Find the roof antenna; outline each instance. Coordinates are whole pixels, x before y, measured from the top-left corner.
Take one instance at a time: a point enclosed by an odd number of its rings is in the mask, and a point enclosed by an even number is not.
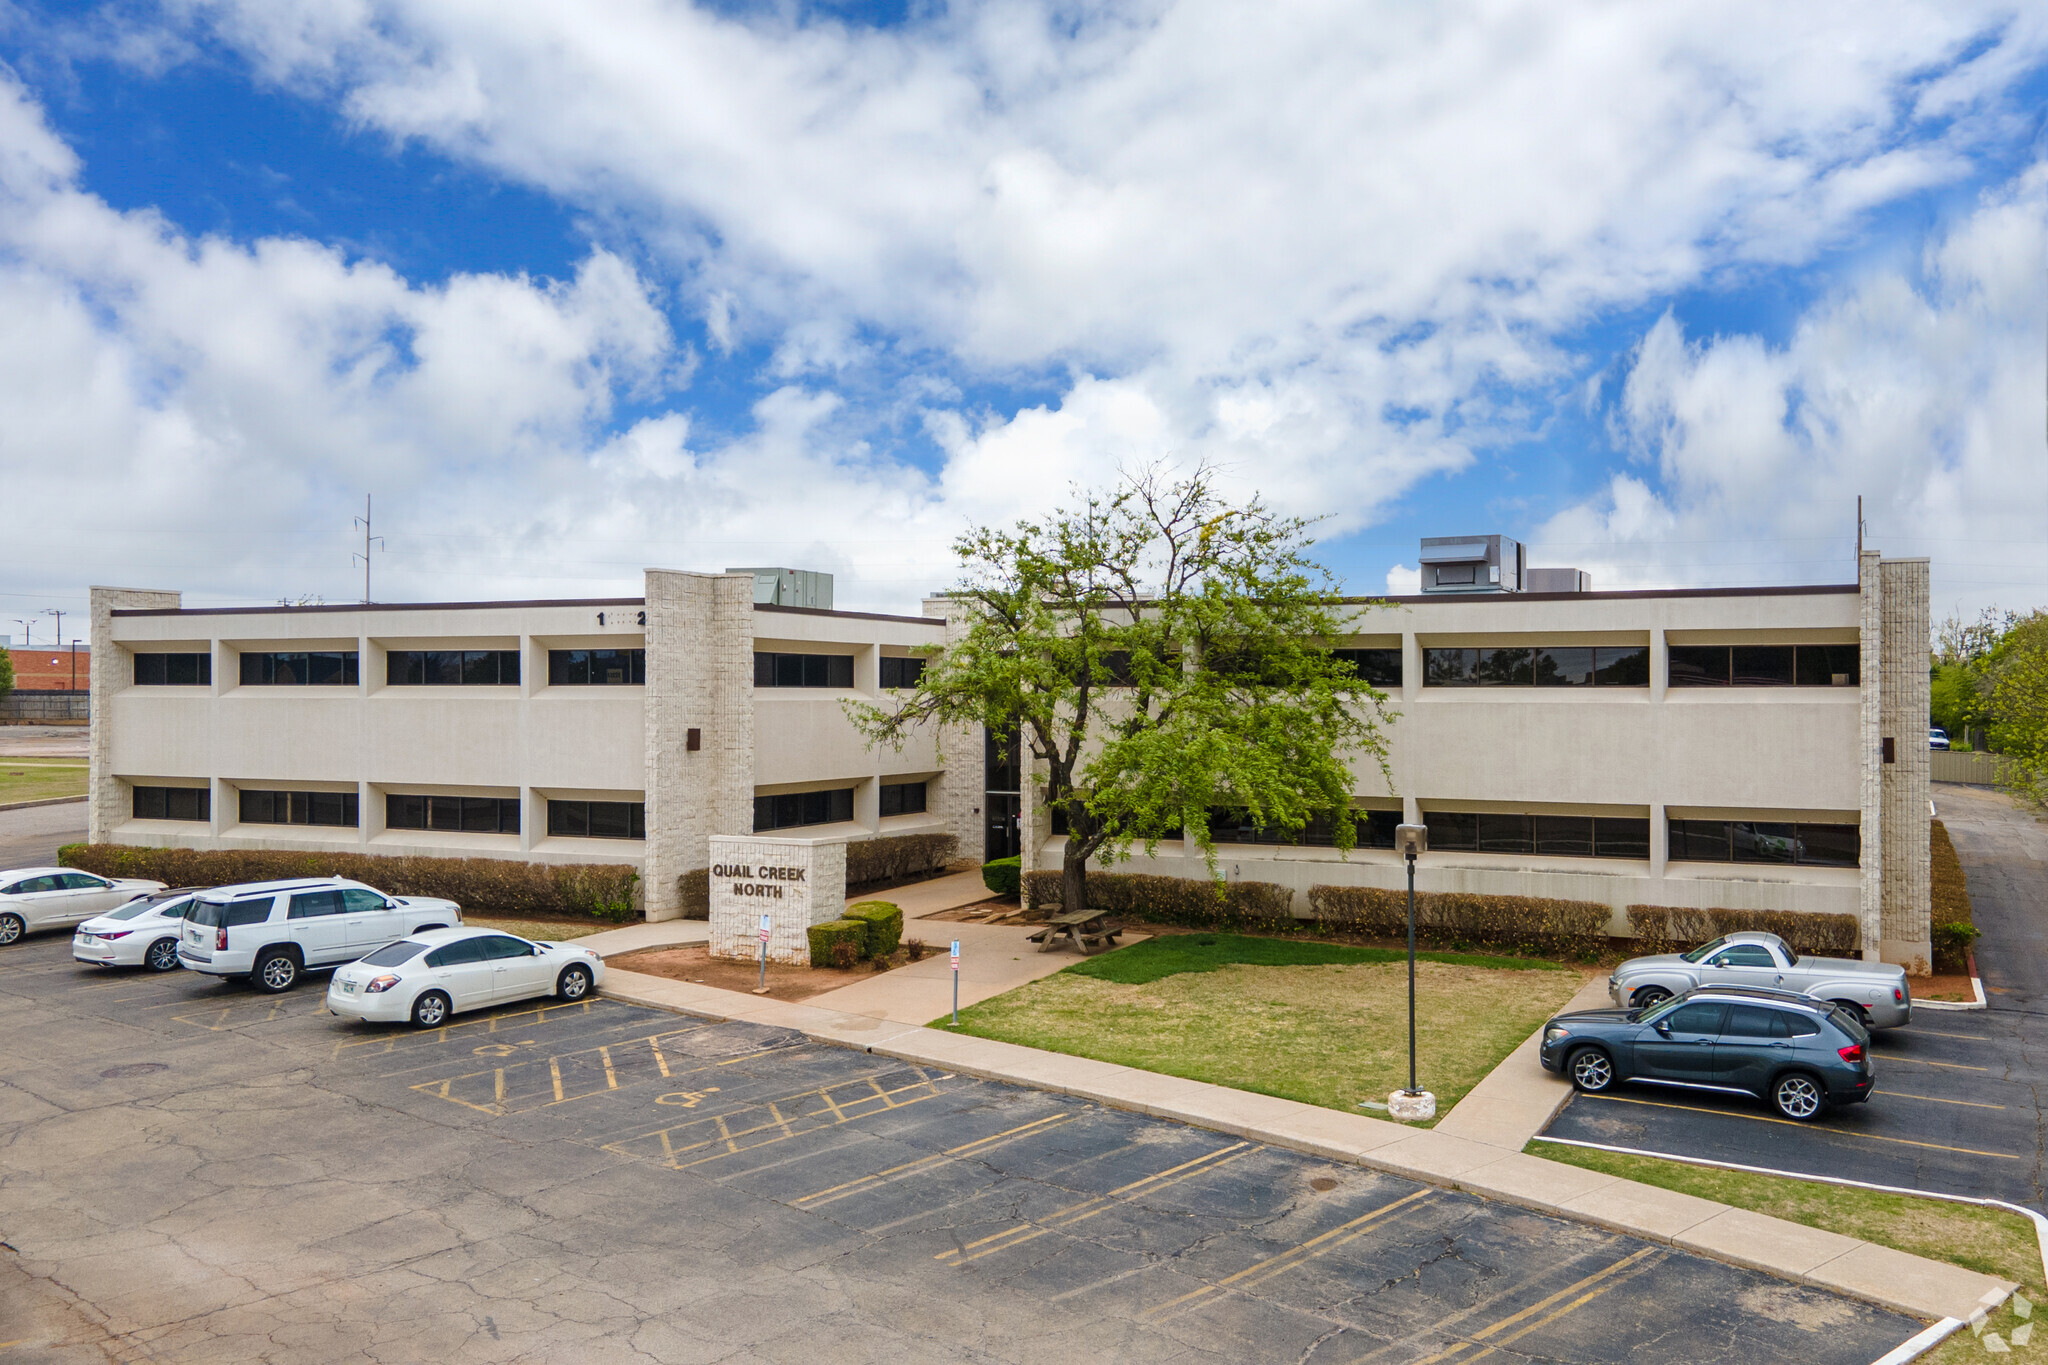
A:
[[[353,519],[354,524],[362,527],[364,538],[364,551],[352,555],[352,560],[360,560],[363,566],[364,580],[362,602],[367,605],[371,602],[371,553],[373,542],[380,547],[384,544],[384,537],[372,537],[371,506],[371,496],[366,493],[365,512],[362,516]]]

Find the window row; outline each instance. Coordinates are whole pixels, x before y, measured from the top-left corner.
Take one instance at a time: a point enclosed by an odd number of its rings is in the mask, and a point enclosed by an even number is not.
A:
[[[1210,810],[1209,825],[1212,840],[1217,843],[1330,847],[1335,845],[1335,820],[1327,814],[1313,816],[1301,831],[1292,834],[1258,825],[1245,810],[1218,808]],[[1394,829],[1401,823],[1401,812],[1386,810],[1361,810],[1352,812],[1356,827],[1355,843],[1358,848],[1392,849],[1395,845]]]
[[[1853,643],[1838,644],[1669,646],[1668,680],[1671,687],[1853,686],[1859,683],[1860,647]]]
[[[547,803],[548,833],[550,837],[578,837],[632,839],[645,839],[645,802],[586,801],[549,799]]]
[[[1860,829],[1857,825],[1723,820],[1669,820],[1668,825],[1668,857],[1674,861],[1696,861],[1791,864],[1813,866],[1856,867],[1860,862]]]
[[[268,791],[244,789],[239,792],[239,819],[242,824],[259,824],[357,827],[359,823],[357,792],[338,792]]]
[[[1424,684],[1431,687],[1570,686],[1648,687],[1650,680],[1649,647],[1628,645],[1613,646],[1456,648],[1428,648],[1424,650]]]
[[[1402,651],[1399,647],[1389,648],[1341,649],[1332,651],[1333,658],[1351,665],[1361,680],[1377,688],[1398,688],[1402,686]]]
[[[645,649],[594,648],[549,650],[549,686],[616,685],[645,685]]]
[[[394,650],[387,653],[387,686],[517,686],[521,680],[521,663],[519,650]],[[552,655],[571,651],[550,651]]]
[[[757,651],[754,655],[754,686],[759,687],[790,688],[806,687],[850,689],[853,685],[853,659],[852,655],[778,653]],[[922,660],[884,662],[915,662],[922,666]]]
[[[518,834],[521,828],[521,802],[516,798],[394,794],[386,796],[386,824],[389,829]]]
[[[239,682],[244,686],[355,686],[360,682],[357,651],[333,651],[244,652],[240,656]]]
[[[210,789],[203,787],[136,786],[132,790],[132,816],[138,820],[210,821]]]
[[[135,686],[210,686],[212,681],[211,654],[204,652],[169,652],[165,653],[136,653],[133,658]]]
[[[925,669],[927,660],[921,657],[883,656],[879,659],[879,686],[884,689],[910,689],[917,685]],[[757,662],[757,683],[759,667]]]
[[[879,788],[880,804],[879,814],[884,817],[927,812],[927,784],[919,782],[896,784],[883,783]]]
[[[753,827],[756,832],[849,821],[853,818],[853,788],[754,797],[753,805]]]
[[[1424,815],[1430,850],[1549,856],[1645,859],[1649,857],[1649,820],[1645,817],[1625,817],[1428,811]]]

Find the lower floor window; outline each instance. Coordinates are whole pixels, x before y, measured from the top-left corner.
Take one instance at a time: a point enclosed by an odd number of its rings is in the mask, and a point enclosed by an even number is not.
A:
[[[206,788],[149,786],[135,786],[133,790],[133,818],[140,820],[210,821],[210,790]]]
[[[645,839],[644,802],[557,800],[549,799],[548,804],[548,832],[551,837],[575,837]]]
[[[754,830],[758,832],[786,828],[850,821],[853,817],[853,788],[761,796],[754,797]]]
[[[520,831],[520,803],[517,798],[392,794],[386,794],[386,826],[391,829],[516,834]]]
[[[1259,826],[1245,810],[1211,809],[1209,820],[1212,842],[1260,845],[1292,845],[1331,847],[1335,845],[1335,820],[1327,814],[1314,815],[1297,833]],[[1358,810],[1351,813],[1356,825],[1355,847],[1390,849],[1395,846],[1394,829],[1402,820],[1398,811]]]
[[[1426,811],[1425,815],[1430,850],[1549,856],[1643,859],[1649,858],[1649,823],[1648,818],[1510,813]]]
[[[882,784],[880,788],[880,815],[884,817],[925,812],[927,808],[927,784],[926,783]]]
[[[267,791],[243,789],[239,794],[240,821],[245,824],[262,824],[354,827],[358,825],[358,797],[356,792]]]
[[[1848,867],[1860,865],[1860,830],[1858,825],[1730,820],[1673,820],[1668,821],[1669,859],[1676,861],[1702,861]]]

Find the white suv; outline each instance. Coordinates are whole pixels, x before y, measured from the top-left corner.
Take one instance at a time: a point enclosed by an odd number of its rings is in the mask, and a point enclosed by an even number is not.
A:
[[[292,988],[306,969],[352,962],[381,946],[421,930],[461,925],[460,907],[453,902],[431,898],[391,897],[355,881],[337,878],[317,878],[217,887],[194,896],[177,953],[187,969],[218,976],[247,976],[258,990],[274,993]]]

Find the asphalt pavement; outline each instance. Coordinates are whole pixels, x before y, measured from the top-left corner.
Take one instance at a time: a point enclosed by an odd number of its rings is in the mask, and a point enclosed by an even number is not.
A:
[[[54,864],[59,847],[70,843],[83,842],[86,836],[87,807],[84,800],[0,811],[0,870]]]
[[[812,1043],[778,1027],[696,1020],[609,1000],[509,1005],[432,1032],[344,1023],[325,1013],[317,985],[277,998],[189,974],[106,973],[71,963],[65,938],[38,936],[1,954],[0,1110],[0,1337],[6,1360],[766,1362],[1070,1361],[1385,1362],[1540,1361],[1871,1362],[1921,1325],[1865,1305],[1585,1225],[1074,1099]]]

